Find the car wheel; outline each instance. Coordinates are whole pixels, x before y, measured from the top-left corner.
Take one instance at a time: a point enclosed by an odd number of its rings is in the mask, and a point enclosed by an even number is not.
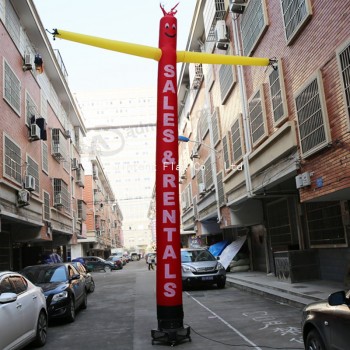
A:
[[[71,298],[70,298],[68,307],[67,308],[67,321],[70,322],[74,322],[75,320],[75,303],[73,299]]]
[[[308,350],[326,350],[322,339],[319,334],[316,330],[311,330],[307,336],[306,340],[305,349]]]
[[[48,320],[47,317],[46,313],[43,311],[41,311],[38,318],[37,324],[36,337],[34,342],[37,347],[41,347],[45,345],[47,337]]]
[[[112,269],[111,268],[109,265],[105,265],[104,270],[106,272],[111,272]]]
[[[89,290],[90,293],[94,292],[95,288],[95,284],[94,280],[91,280],[91,282]]]
[[[217,286],[220,290],[221,289],[225,288],[225,285],[226,281],[224,280],[220,280],[222,281],[217,282]]]
[[[85,291],[84,290],[83,301],[81,305],[81,309],[86,309],[87,307],[87,292]]]

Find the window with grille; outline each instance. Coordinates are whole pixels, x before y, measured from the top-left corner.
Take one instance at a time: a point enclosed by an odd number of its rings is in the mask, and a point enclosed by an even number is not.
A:
[[[222,172],[221,172],[217,174],[217,178],[218,192],[219,205],[220,207],[224,205],[225,205],[225,196],[223,184],[223,176]]]
[[[194,197],[193,200],[193,210],[194,218],[197,219],[198,217],[198,212],[197,201],[197,197]]]
[[[56,128],[54,128],[51,135],[52,137],[52,155],[59,161],[64,160],[68,160],[67,151],[67,142],[60,129]],[[69,164],[65,166],[67,171],[69,168]]]
[[[316,152],[320,149],[328,145],[330,141],[327,112],[325,106],[325,99],[322,86],[322,80],[319,72],[309,80],[296,94],[295,98],[298,124],[299,128],[299,140],[303,157],[306,157]]]
[[[237,119],[236,120],[231,127],[231,141],[232,145],[233,163],[236,164],[241,160],[243,156],[242,143],[242,136],[241,131],[242,133],[241,119],[241,115],[238,115]]]
[[[220,90],[221,98],[221,102],[223,105],[226,101],[228,97],[234,86],[235,80],[234,67],[231,65],[221,65],[219,71]]]
[[[42,169],[47,175],[49,171],[48,164],[48,147],[46,143],[42,142]]]
[[[5,23],[6,29],[7,29],[10,36],[18,48],[20,48],[20,29],[21,31],[20,21],[18,17],[9,0],[6,0],[6,16]]]
[[[39,167],[38,165],[31,157],[27,156],[27,165],[26,174],[29,175],[33,176],[35,179],[35,192],[39,193]]]
[[[267,205],[267,209],[268,229],[270,237],[272,247],[285,246],[291,245],[293,240],[292,237],[292,227],[291,229],[289,210],[288,202],[285,198],[281,200],[272,202]]]
[[[78,218],[81,220],[85,221],[86,219],[86,205],[84,201],[79,199],[77,200],[78,212]]]
[[[285,93],[283,73],[282,70],[282,65],[279,63],[277,70],[272,70],[269,76],[269,81],[270,93],[272,109],[273,119],[275,126],[280,125],[287,117],[287,109],[286,111],[287,106]]]
[[[5,147],[4,158],[5,176],[18,183],[18,184],[22,184],[21,168],[22,164],[21,155],[21,150],[19,146],[15,144],[12,140],[5,136]]]
[[[242,38],[243,44],[243,51],[245,56],[251,55],[264,31],[267,29],[268,24],[265,0],[255,0],[253,1],[249,1],[242,16],[241,27]]]
[[[20,107],[21,103],[20,95],[21,91],[21,85],[20,81],[17,77],[14,72],[6,61],[4,59],[4,89],[3,96],[4,98],[14,110],[18,115],[20,115],[21,109]]]
[[[188,206],[191,206],[193,203],[192,190],[192,186],[190,183],[187,187],[187,191],[186,189],[188,201]]]
[[[26,94],[26,107],[25,111],[26,115],[26,123],[29,127],[34,121],[35,123],[35,120],[37,112],[37,108],[34,101],[27,91]]]
[[[50,221],[51,217],[50,216],[50,195],[49,193],[44,191],[43,194],[44,201],[43,210],[43,216],[44,220],[49,221]]]
[[[206,115],[210,112],[206,109],[204,109],[201,111],[200,124],[200,131],[201,139],[203,140],[209,130],[208,119],[208,115]]]
[[[338,62],[340,69],[342,79],[341,80],[345,99],[344,100],[348,117],[350,120],[350,45],[348,42],[345,47],[343,47],[337,52]]]
[[[206,41],[213,42],[215,41],[215,26],[217,21],[225,18],[226,12],[225,4],[225,0],[207,0],[204,7],[203,12],[203,17]]]
[[[220,132],[219,121],[219,113],[217,108],[215,108],[214,112],[211,117],[211,121],[212,127],[213,137],[214,147],[217,145],[221,138]]]
[[[248,106],[251,131],[253,145],[255,145],[261,141],[267,136],[266,127],[266,115],[264,101],[264,96],[262,86],[253,96],[249,101]]]
[[[206,72],[205,76],[206,86],[207,90],[210,91],[213,85],[215,80],[214,71],[213,65],[209,64],[208,64],[204,66],[206,66]]]
[[[209,157],[205,162],[204,177],[205,175],[205,188],[207,189],[211,188],[213,184],[212,167],[211,161],[211,157]]]
[[[328,246],[342,246],[347,244],[344,226],[342,220],[342,215],[340,202],[312,202],[306,203],[307,221],[311,247]]]
[[[205,174],[202,168],[202,166],[200,166],[196,176],[198,188],[202,183],[204,186],[205,182]]]
[[[57,203],[62,203],[62,204],[65,209],[65,210],[69,212],[71,208],[70,201],[70,195],[68,189],[68,185],[61,179],[55,178],[54,181],[54,206],[56,202]]]
[[[223,154],[224,166],[225,172],[229,171],[231,168],[231,161],[230,152],[229,141],[228,143],[229,138],[228,135],[226,135],[222,138],[223,150]]]
[[[286,38],[288,43],[291,43],[294,38],[295,38],[297,34],[303,27],[312,14],[311,4],[309,0],[281,0],[282,9],[285,29]]]

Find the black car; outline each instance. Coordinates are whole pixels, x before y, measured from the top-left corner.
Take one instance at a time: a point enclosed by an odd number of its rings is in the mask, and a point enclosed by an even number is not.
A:
[[[88,271],[99,271],[103,270],[106,272],[111,272],[109,271],[118,269],[113,262],[109,261],[107,261],[99,257],[93,256],[89,256],[85,257],[79,257],[72,260],[72,262],[78,261],[80,262],[84,262],[83,264],[87,267]]]
[[[327,300],[312,303],[308,305],[303,309],[302,318],[302,330],[305,349],[316,350],[323,350],[332,349],[345,350],[349,349],[350,337],[349,331],[350,327],[350,292],[339,291],[330,295]]]
[[[85,278],[86,288],[89,293],[92,293],[95,289],[95,284],[94,280],[92,276],[87,270],[83,264],[77,261],[78,262],[72,262],[72,264],[83,277]]]
[[[87,293],[85,279],[76,269],[71,263],[60,263],[58,264],[45,264],[25,267],[21,272],[21,273],[37,286],[41,287],[46,298],[47,307],[49,319],[63,318],[70,322],[74,322],[77,308],[81,307],[84,310],[87,306]]]

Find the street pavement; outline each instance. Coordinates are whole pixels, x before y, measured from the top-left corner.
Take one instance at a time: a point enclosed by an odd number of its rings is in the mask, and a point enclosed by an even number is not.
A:
[[[96,350],[151,350],[170,348],[170,344],[156,343],[152,345],[151,329],[157,329],[155,271],[148,271],[145,260],[130,262],[122,270],[109,273],[97,272],[93,274],[96,285],[96,291],[88,296],[88,308],[79,312],[74,323],[55,322],[50,324],[47,343],[44,349],[57,350],[73,349]],[[300,309],[281,303],[228,286],[224,289],[210,288],[187,291],[183,293],[184,324],[191,327],[191,342],[186,340],[175,347],[191,350],[208,349],[222,350],[231,349],[291,349],[303,349],[300,328]]]

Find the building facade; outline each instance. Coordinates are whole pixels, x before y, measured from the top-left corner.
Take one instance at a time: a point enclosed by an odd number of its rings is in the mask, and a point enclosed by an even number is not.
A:
[[[350,181],[347,154],[349,139],[349,87],[350,27],[346,20],[350,13],[345,3],[330,3],[322,0],[284,1],[251,0],[243,1],[207,0],[198,2],[186,50],[231,55],[277,58],[277,66],[271,67],[187,64],[182,66],[179,79],[179,134],[188,137],[191,142],[179,143],[180,184],[182,215],[182,240],[184,245],[198,244],[207,245],[226,239],[231,241],[242,235],[248,237],[244,248],[250,253],[251,269],[275,273],[278,278],[294,281],[316,278],[342,280],[346,274],[350,260],[348,244],[349,219],[348,196]]]
[[[54,252],[60,254],[64,260],[70,259],[71,253],[88,235],[86,219],[86,204],[84,200],[85,175],[80,155],[83,138],[87,133],[78,107],[67,83],[67,72],[59,52],[51,47],[45,30],[32,0],[0,0],[0,30],[1,34],[0,57],[0,87],[2,97],[0,103],[0,270],[18,270],[27,265],[35,264],[42,260],[42,255],[48,255]],[[116,235],[110,232],[110,244],[118,244]]]

